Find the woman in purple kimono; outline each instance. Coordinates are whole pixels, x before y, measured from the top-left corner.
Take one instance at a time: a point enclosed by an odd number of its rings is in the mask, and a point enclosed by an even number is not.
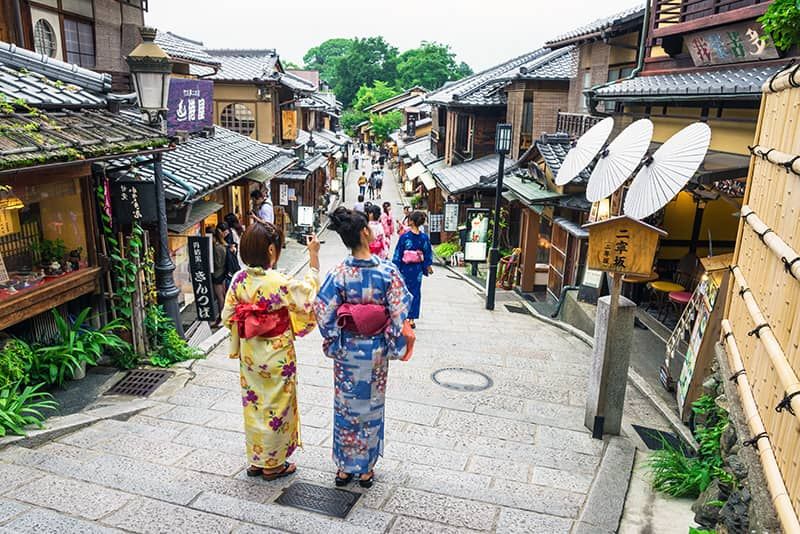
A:
[[[352,253],[328,274],[316,298],[314,309],[324,341],[323,348],[326,355],[334,360],[334,380],[335,390],[334,415],[333,458],[338,467],[336,486],[344,486],[357,476],[362,487],[371,488],[375,463],[383,453],[384,435],[384,404],[389,360],[404,357],[406,344],[402,329],[412,299],[397,269],[370,253],[369,244],[373,238],[366,217],[361,213],[340,207],[330,216],[331,225]]]
[[[432,264],[433,255],[429,236],[420,230],[426,221],[426,215],[419,211],[414,211],[408,217],[408,223],[409,230],[401,235],[395,249],[393,262],[398,268],[404,279],[406,286],[413,296],[413,301],[408,317],[411,321],[411,326],[415,327],[415,319],[419,319],[421,300],[421,288],[423,277],[433,273]]]

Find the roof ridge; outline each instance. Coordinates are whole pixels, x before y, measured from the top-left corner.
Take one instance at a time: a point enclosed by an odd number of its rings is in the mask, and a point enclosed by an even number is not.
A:
[[[28,50],[6,42],[0,41],[0,62],[19,68],[25,68],[49,78],[53,78],[64,83],[70,83],[95,92],[106,94],[111,93],[111,75],[98,73],[91,70]]]
[[[556,44],[569,40],[579,40],[583,36],[609,28],[621,22],[625,19],[631,17],[635,18],[644,13],[645,7],[644,3],[639,2],[635,5],[603,17],[599,17],[578,26],[574,27],[570,30],[562,33],[545,42],[545,46]]]
[[[204,42],[182,36],[170,31],[168,31],[164,32],[174,37],[187,42],[203,47],[205,45],[202,43]]]
[[[277,50],[273,48],[269,49],[258,49],[216,48],[205,48],[206,52],[211,55],[222,56],[258,57],[265,56],[278,56]]]

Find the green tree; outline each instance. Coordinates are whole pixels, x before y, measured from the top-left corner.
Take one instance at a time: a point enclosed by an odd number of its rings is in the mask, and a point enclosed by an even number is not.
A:
[[[383,81],[378,80],[373,83],[372,86],[365,84],[360,87],[357,92],[354,100],[352,104],[352,108],[357,111],[363,111],[370,106],[388,99],[400,93],[400,91]]]
[[[473,73],[470,68],[465,62],[457,63],[454,54],[448,45],[423,41],[418,48],[407,50],[400,55],[397,62],[398,84],[404,88],[409,88],[419,85],[431,90],[438,89],[447,81],[459,79]]]
[[[393,132],[399,128],[403,119],[403,114],[399,111],[394,111],[381,115],[371,115],[372,131],[378,142],[382,142],[386,140],[389,134]]]
[[[301,70],[302,68],[301,66],[296,63],[292,62],[293,61],[282,60],[281,62],[285,70]]]
[[[347,38],[334,38],[326,41],[315,47],[309,49],[303,58],[306,69],[319,71],[321,79],[325,80],[333,87],[337,86],[338,80],[336,73],[337,65],[340,58],[344,56],[349,50],[354,40]]]
[[[337,97],[347,106],[351,105],[361,85],[382,81],[386,82],[390,85],[394,85],[397,77],[397,49],[389,44],[381,37],[369,37],[367,38],[356,38],[345,54],[336,61],[336,81],[334,88]]]
[[[349,136],[354,136],[355,134],[354,126],[370,118],[369,114],[363,111],[345,110],[341,117],[341,125]]]

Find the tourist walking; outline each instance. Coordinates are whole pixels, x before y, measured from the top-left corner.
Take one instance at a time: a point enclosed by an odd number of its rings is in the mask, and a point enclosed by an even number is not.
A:
[[[398,223],[397,227],[397,231],[398,235],[402,235],[409,230],[409,225],[408,223],[410,215],[412,212],[411,206],[403,206],[403,218],[397,221]]]
[[[365,204],[364,197],[363,195],[359,195],[353,209],[358,212],[365,214]]]
[[[333,360],[335,390],[334,411],[333,455],[338,470],[335,480],[336,486],[345,486],[356,476],[362,487],[371,488],[374,477],[374,467],[384,448],[384,406],[389,359],[401,359],[405,354],[407,345],[402,329],[412,299],[397,269],[390,263],[381,261],[370,252],[371,231],[364,215],[340,206],[331,216],[330,224],[352,253],[328,274],[315,301],[314,308],[322,336],[324,353]]]
[[[309,333],[316,326],[312,307],[319,285],[319,242],[314,235],[308,242],[310,268],[303,280],[297,280],[275,269],[283,244],[283,235],[274,225],[256,223],[247,228],[241,240],[241,255],[247,267],[235,274],[226,298],[222,319],[231,332],[230,357],[240,359],[240,378],[248,466],[247,475],[272,480],[290,475],[296,471],[296,465],[287,461],[297,447],[301,446],[297,401],[296,356],[293,338]]]
[[[390,238],[391,234],[387,235],[384,231],[383,225],[381,221],[381,208],[377,205],[371,204],[365,208],[368,219],[368,224],[373,236],[373,238],[369,245],[370,252],[383,260],[388,260],[391,245]]]
[[[376,198],[380,199],[382,196],[383,180],[384,176],[383,171],[380,167],[376,173],[375,180],[375,190]]]
[[[359,192],[359,196],[364,196],[366,193],[366,188],[368,181],[364,171],[362,169],[362,172],[358,179]]]
[[[395,222],[391,213],[392,207],[390,202],[387,201],[382,203],[383,212],[381,216],[381,222],[383,226],[384,234],[390,239],[394,235],[395,229]]]
[[[370,201],[375,199],[375,193],[377,180],[376,176],[378,172],[377,170],[373,170],[370,175],[368,182],[368,193]]]
[[[420,211],[413,211],[408,217],[408,226],[409,230],[401,235],[396,246],[393,261],[398,268],[404,279],[406,286],[413,296],[413,300],[408,317],[411,321],[412,328],[416,326],[414,321],[420,317],[421,289],[423,277],[433,273],[432,264],[433,255],[429,237],[419,229],[426,223],[426,215]]]

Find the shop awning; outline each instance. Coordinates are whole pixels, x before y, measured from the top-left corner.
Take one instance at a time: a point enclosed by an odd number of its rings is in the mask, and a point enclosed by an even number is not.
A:
[[[750,156],[709,150],[703,162],[693,178],[694,181],[703,185],[709,185],[717,181],[731,179],[746,178],[749,171]]]
[[[512,191],[506,191],[502,193],[502,197],[509,202],[520,201],[521,199]]]
[[[295,181],[303,181],[310,176],[311,173],[307,170],[303,169],[297,169],[295,168],[282,172],[275,177],[276,180]]]
[[[276,174],[291,166],[296,160],[296,158],[287,154],[281,154],[270,162],[246,174],[243,178],[260,183],[264,183],[274,178]]]
[[[436,184],[430,172],[426,171],[419,175],[420,180],[428,191],[432,190],[436,188]]]
[[[193,203],[192,203],[188,218],[184,224],[172,224],[168,225],[168,230],[174,233],[181,234],[201,221],[222,209],[224,206],[216,202],[199,200]]]
[[[553,219],[553,223],[563,228],[566,232],[575,237],[581,239],[588,239],[589,235],[589,232],[576,223],[562,217],[557,217]]]
[[[406,170],[406,174],[409,179],[415,179],[427,170],[425,168],[419,161],[410,167]]]
[[[504,178],[504,185],[515,195],[516,199],[520,200],[530,205],[539,202],[564,196],[560,193],[551,191],[537,182],[530,179],[523,180],[522,178],[513,174],[507,174]]]

